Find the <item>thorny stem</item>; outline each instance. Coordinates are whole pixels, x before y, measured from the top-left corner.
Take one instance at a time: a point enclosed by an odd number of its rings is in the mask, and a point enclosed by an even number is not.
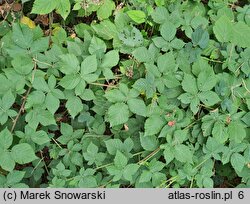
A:
[[[205,57],[200,57],[208,61],[219,63],[223,64],[225,62],[223,62],[219,60],[215,60]]]
[[[137,163],[140,165],[141,165],[145,162],[151,158],[161,150],[160,147],[159,147],[142,160]],[[97,170],[111,165],[114,163],[110,163],[105,165],[95,168],[97,169],[94,170]],[[109,182],[104,185],[99,187],[99,188],[103,188],[107,185],[111,183],[113,180],[112,178]],[[139,153],[132,155],[134,156],[139,155],[137,154]],[[142,153],[144,152],[139,152]]]
[[[132,155],[133,157],[141,154],[145,152],[146,151],[142,151],[137,153],[136,153]]]
[[[40,149],[40,152],[42,159],[43,160],[45,165],[45,169],[47,173],[48,175],[49,173],[49,171],[47,166],[44,160],[44,157],[42,151]]]
[[[245,62],[241,63],[237,69],[236,69],[234,73],[235,73],[243,66]]]
[[[198,168],[203,164],[209,159],[211,158],[209,157],[205,159],[200,163],[196,166],[193,168],[196,169]]]
[[[37,164],[33,169],[31,173],[32,175],[34,172],[41,162],[42,160],[43,162],[43,158],[41,158]]]
[[[187,126],[183,129],[185,130],[188,129],[194,125],[199,121],[202,119],[200,118],[195,121],[191,123]]]
[[[109,166],[113,164],[114,163],[109,163],[98,167],[93,170],[97,171],[96,170],[104,168]]]
[[[13,119],[13,124],[11,130],[11,132],[12,134],[16,126],[18,120],[22,113],[23,111],[24,113],[24,107],[26,103],[29,93],[30,94],[32,87],[35,76],[35,71],[36,73],[37,65],[35,61],[34,64],[34,69],[32,75],[31,81],[31,85],[27,91],[25,96],[23,97],[23,101],[19,110],[18,114],[14,120]]]
[[[142,164],[144,163],[154,156],[156,154],[161,150],[160,147],[158,148],[151,153],[146,157],[137,163],[140,165],[144,165]]]
[[[59,148],[62,149],[61,145],[53,138],[52,139]]]
[[[194,177],[192,177],[190,185],[190,188],[194,187],[193,186],[194,181]]]
[[[51,41],[52,34],[52,30],[53,18],[53,14],[51,13],[49,13],[49,40]]]
[[[164,186],[167,182],[171,181],[169,182],[176,181],[178,177],[178,175],[173,177],[172,177],[162,183],[158,186],[156,187],[159,188],[163,187],[163,184]]]
[[[231,58],[232,58],[233,50],[235,46],[232,44],[230,51],[229,60],[228,59],[228,64],[230,64]]]
[[[175,182],[177,180],[173,180],[166,186],[165,187],[165,188],[169,188],[171,184]]]
[[[110,181],[105,184],[101,186],[99,186],[99,188],[103,188],[112,182],[114,180],[111,179]]]
[[[107,85],[108,84],[95,83],[93,82],[88,84],[94,85],[106,87],[113,88],[119,88],[117,86]]]
[[[247,87],[245,82],[243,78],[242,81],[244,87],[249,94],[250,92],[250,91]]]
[[[115,75],[115,79],[119,79],[122,78],[123,74],[119,75]],[[99,78],[96,80],[106,80],[106,78]]]
[[[33,58],[33,62],[34,60],[35,62],[43,64],[48,66],[53,67],[53,65],[45,62],[40,61],[35,58]]]
[[[98,167],[94,169],[97,170],[104,168],[113,164],[115,163],[112,162],[107,164],[106,164]],[[132,155],[132,157],[142,154],[142,153],[146,151],[142,151],[137,153]]]

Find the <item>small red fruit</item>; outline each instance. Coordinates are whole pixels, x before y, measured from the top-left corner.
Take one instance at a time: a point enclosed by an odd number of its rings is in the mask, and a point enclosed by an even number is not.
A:
[[[171,127],[175,125],[176,121],[169,121],[168,123],[168,127],[169,126]]]

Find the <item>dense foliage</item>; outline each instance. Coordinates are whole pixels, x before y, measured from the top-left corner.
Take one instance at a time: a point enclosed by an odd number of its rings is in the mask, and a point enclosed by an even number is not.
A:
[[[101,0],[1,0],[0,47],[0,187],[191,187],[250,187],[250,5],[248,1],[224,0],[130,0],[123,1]]]

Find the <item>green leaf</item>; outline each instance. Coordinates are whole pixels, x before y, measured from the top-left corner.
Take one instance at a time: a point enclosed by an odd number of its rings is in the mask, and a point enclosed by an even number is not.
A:
[[[212,132],[213,137],[219,142],[222,143],[226,142],[229,136],[227,132],[227,129],[226,129],[224,124],[220,121],[216,121],[218,122],[215,122]]]
[[[162,117],[158,115],[154,115],[150,117],[146,120],[145,125],[145,135],[148,136],[153,135],[159,133],[162,128],[165,124],[166,123]]]
[[[0,149],[2,149],[6,150],[11,146],[13,141],[13,137],[9,130],[6,128],[0,132]]]
[[[218,41],[223,42],[229,42],[233,35],[233,26],[231,21],[225,16],[221,16],[215,23],[213,29],[215,35],[218,40]]]
[[[9,111],[7,110],[10,109],[14,103],[15,101],[15,97],[10,90],[8,91],[4,94],[2,98],[2,102],[1,109],[5,111]]]
[[[122,173],[121,169],[117,168],[116,166],[112,165],[113,166],[108,166],[107,169],[108,173],[113,176],[114,176],[112,180],[115,182],[115,181],[119,181],[122,177],[123,171]]]
[[[116,154],[117,150],[121,150],[123,148],[123,144],[120,139],[110,139],[106,141],[105,140],[106,147],[109,154],[114,155]]]
[[[240,155],[242,154],[237,153],[233,153],[230,160],[233,167],[236,171],[241,172],[244,167],[246,163],[244,156]]]
[[[131,28],[133,29],[125,29],[124,32],[119,34],[119,38],[126,46],[133,47],[141,46],[143,42],[143,37],[141,31],[134,27]]]
[[[91,83],[97,80],[99,75],[100,74],[89,74],[85,75],[82,75],[82,77],[87,83]]]
[[[194,115],[195,114],[199,111],[199,109],[200,101],[198,97],[196,96],[191,100],[190,104],[190,108]]]
[[[41,91],[34,91],[30,93],[27,99],[27,103],[25,104],[25,108],[30,109],[28,108],[34,107],[34,106],[43,104],[45,99],[45,94]]]
[[[169,14],[168,10],[164,7],[156,7],[155,11],[151,14],[154,21],[155,22],[159,24],[163,24],[164,22],[169,21]]]
[[[3,152],[2,153],[0,149],[0,164],[1,168],[2,168],[7,171],[11,171],[10,172],[15,168],[15,161],[13,160],[11,152],[5,151]]]
[[[160,172],[165,166],[166,165],[162,162],[156,160],[156,158],[152,159],[148,165],[148,167],[152,174],[153,173]]]
[[[8,22],[6,21],[1,21],[0,26],[0,36],[3,36],[7,34],[10,30],[10,26]]]
[[[179,161],[183,163],[193,163],[193,154],[188,146],[181,144],[174,146],[174,152],[175,158]]]
[[[98,186],[97,182],[95,177],[91,176],[87,176],[83,178],[79,181],[78,187],[81,188],[94,188]]]
[[[204,31],[200,25],[192,34],[191,38],[193,43],[195,46],[198,45],[203,49],[207,47],[208,46],[209,38],[209,34],[205,29]]]
[[[166,41],[170,41],[173,40],[174,36],[175,37],[177,29],[176,31],[176,29],[175,25],[169,21],[161,25],[160,30],[161,35]]]
[[[157,65],[159,69],[160,72],[166,74],[168,76],[170,76],[170,73],[168,72],[172,72],[175,71],[176,67],[175,59],[172,53],[167,53],[158,57],[157,61]],[[171,77],[175,77],[172,75],[171,73]]]
[[[144,23],[146,19],[146,16],[144,12],[140,10],[129,10],[127,13],[128,16],[135,22],[139,24]]]
[[[185,43],[184,44],[183,40],[176,38],[174,38],[170,43],[171,47],[175,49],[182,49],[184,47]]]
[[[88,101],[94,100],[96,98],[94,92],[90,89],[85,89],[80,96],[83,100]]]
[[[191,93],[184,93],[182,94],[178,97],[179,101],[180,99],[182,103],[187,104],[191,103],[191,102],[194,97]]]
[[[203,184],[205,188],[213,188],[214,187],[214,183],[213,179],[207,177],[203,179]]]
[[[110,51],[105,54],[101,64],[101,67],[105,68],[109,68],[113,67],[117,65],[119,61],[119,55],[117,50],[112,50]]]
[[[31,45],[33,41],[33,32],[26,26],[15,23],[13,25],[13,33],[12,38],[15,44],[22,48],[26,48],[24,49],[30,48]],[[22,49],[21,53],[23,51]],[[27,58],[29,57],[27,56],[26,56]],[[20,51],[19,52],[20,54]]]
[[[58,1],[57,5],[56,6],[56,12],[60,14],[63,18],[65,21],[68,15],[69,15],[71,6],[70,5],[70,0],[55,0],[53,1]]]
[[[249,112],[245,114],[241,119],[249,128],[250,126],[250,112]]]
[[[237,143],[241,143],[246,136],[246,131],[242,123],[235,121],[233,121],[229,123],[228,128],[229,139],[232,141],[236,142]]]
[[[21,182],[21,181],[23,178],[25,174],[25,172],[23,171],[17,171],[15,170],[11,172],[7,175],[7,182],[8,186],[11,186],[20,182]]]
[[[184,73],[184,78],[182,82],[182,86],[183,90],[184,90],[189,93],[196,94],[198,92],[197,83],[196,85],[196,80],[193,75],[188,74]]]
[[[94,72],[97,70],[97,62],[96,55],[92,55],[87,57],[86,57],[82,63],[81,66],[81,73],[82,75],[86,75]]]
[[[114,103],[115,102],[122,102],[126,101],[127,98],[126,97],[120,90],[116,89],[111,89],[113,90],[109,90],[105,92],[105,96],[107,99],[109,101]]]
[[[54,114],[56,112],[60,105],[60,103],[59,99],[52,94],[50,93],[48,93],[45,99],[46,108],[48,109],[51,114]]]
[[[108,109],[108,121],[110,122],[111,126],[114,126],[126,123],[127,122],[129,117],[129,113],[128,106],[126,104],[122,103],[117,103],[113,105]]]
[[[154,151],[157,147],[159,143],[156,136],[154,135],[151,136],[140,134],[140,141],[141,145],[145,150],[150,151]]]
[[[79,44],[80,43],[75,42],[67,41],[67,48],[70,54],[72,54],[76,56],[81,56],[82,54],[82,50]]]
[[[207,92],[202,92],[198,94],[199,99],[207,106],[212,106],[221,101],[219,97],[215,92],[211,91],[205,91]]]
[[[29,163],[37,159],[37,157],[34,152],[34,151],[30,145],[26,143],[22,143],[14,146],[11,151],[11,154],[14,160],[19,164],[24,164]]]
[[[182,130],[177,130],[174,132],[174,136],[173,140],[174,138],[173,142],[178,143],[176,144],[181,144],[182,143],[188,139],[188,129],[184,129]]]
[[[167,144],[165,145],[164,146],[164,153],[163,151],[164,158],[166,162],[166,165],[170,163],[175,157],[174,152],[174,147],[170,146],[172,145]]]
[[[93,29],[94,29],[98,36],[102,38],[102,39],[109,40],[113,39],[113,38],[117,37],[118,33],[118,31],[115,24],[113,23],[109,20],[104,20],[99,23],[101,24],[95,24],[91,25]]]
[[[127,165],[128,161],[127,157],[119,151],[118,150],[114,159],[114,163],[117,168],[122,169]]]
[[[224,144],[219,143],[216,139],[212,137],[208,137],[206,144],[206,150],[204,147],[205,151],[204,149],[203,152],[209,155],[210,153],[211,155],[212,156],[216,158],[218,158],[218,153],[222,152],[223,150]]]
[[[123,176],[126,180],[131,181],[133,180],[133,176],[135,175],[138,170],[140,166],[137,164],[129,164],[124,168],[123,175]]]
[[[241,22],[237,22],[233,27],[232,43],[233,43],[241,47],[245,48],[250,47],[250,29],[249,25],[244,24],[246,23]]]
[[[60,85],[64,88],[68,90],[74,89],[79,83],[80,83],[81,79],[77,74],[70,74],[65,76],[64,76],[60,82],[59,81],[59,85]],[[85,88],[84,86],[83,88]]]
[[[11,61],[12,65],[16,72],[20,74],[25,75],[29,74],[33,69],[34,65],[32,59],[30,57],[26,56],[17,56]]]
[[[88,161],[88,165],[93,165],[91,164],[95,163],[96,160],[99,156],[98,151],[98,147],[94,144],[92,142],[88,145],[87,149],[87,152],[85,153],[83,153],[84,158]]]
[[[145,170],[144,169],[140,176],[139,182],[141,183],[148,182],[151,180],[153,174],[149,171]]]
[[[33,83],[33,87],[38,90],[44,91],[45,92],[49,92],[49,90],[50,90],[48,85],[45,80],[44,77],[35,77]]]
[[[39,145],[42,145],[47,143],[51,140],[50,139],[45,131],[39,130],[41,131],[37,131],[32,137],[32,141]]]
[[[61,62],[59,64],[59,70],[63,73],[69,75],[69,74],[73,74],[77,73],[80,69],[79,62],[76,56],[72,54],[65,54],[60,56],[61,60]]]
[[[72,118],[76,118],[74,117],[79,114],[83,109],[83,105],[82,102],[79,97],[73,96],[71,97],[70,97],[66,103],[66,107],[68,111]]]
[[[216,83],[217,83],[217,79],[215,74],[214,73],[212,68],[210,66],[209,68],[211,69],[202,70],[199,74],[197,80],[198,89],[201,91],[208,91],[215,87]]]
[[[87,150],[88,153],[92,153],[94,155],[98,153],[98,147],[94,144],[91,142],[88,147]]]
[[[91,55],[97,53],[105,53],[107,48],[107,47],[104,41],[99,38],[95,37],[96,36],[93,36],[90,43],[89,48],[88,50]]]
[[[115,3],[113,1],[109,0],[105,0],[103,4],[101,6],[97,11],[97,16],[99,20],[107,19],[107,18],[111,16],[112,12],[113,9],[114,11],[115,7]]]
[[[55,125],[56,124],[54,116],[48,111],[40,108],[36,108],[34,109],[29,111],[25,117],[26,122],[34,129],[36,129],[40,122],[43,126]]]
[[[49,37],[42,37],[44,38],[40,38],[34,41],[31,46],[30,50],[32,54],[38,54],[38,53],[46,51],[49,47]]]
[[[8,118],[9,117],[13,117],[17,115],[17,114],[14,110],[10,109],[14,103],[15,102],[15,98],[11,91],[10,90],[8,91],[3,95],[2,100],[0,97],[0,122],[2,125],[7,122]]]
[[[136,48],[133,52],[133,55],[136,59],[137,60],[140,62],[145,62],[150,61],[150,56],[148,51],[146,47],[138,47],[140,48]]]
[[[73,127],[70,125],[66,123],[61,123],[61,125],[60,130],[63,135],[72,135],[73,133]]]
[[[0,74],[0,84],[1,82],[0,90],[0,94],[3,94],[10,90],[10,89],[12,86],[12,84],[13,82],[5,77],[4,75]]]
[[[143,100],[139,99],[129,99],[128,102],[128,106],[131,112],[132,112],[138,115],[143,116],[145,117],[146,115],[146,106]]]
[[[44,126],[54,125],[56,124],[55,120],[54,115],[52,115],[49,111],[43,110],[41,111],[39,111],[39,115],[37,117],[38,121]]]
[[[241,47],[245,48],[250,46],[250,30],[249,26],[242,22],[232,23],[228,17],[224,15],[223,15],[215,22],[215,26],[214,24],[213,30],[217,39],[221,42],[231,42]]]
[[[52,0],[54,1],[48,0],[35,0],[33,5],[31,13],[40,14],[47,14],[51,12],[56,8],[58,4],[58,0]]]

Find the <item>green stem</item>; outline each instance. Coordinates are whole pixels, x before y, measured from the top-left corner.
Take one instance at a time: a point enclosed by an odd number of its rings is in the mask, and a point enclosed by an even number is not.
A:
[[[98,167],[94,169],[95,171],[101,169],[112,165],[113,163],[114,162],[110,163],[109,163]]]
[[[140,165],[142,165],[147,161],[154,156],[161,150],[160,147],[158,148],[151,153],[146,157],[137,163]]]
[[[219,60],[215,60],[205,57],[200,57],[208,61],[213,62],[224,64],[222,63],[225,63]]]

